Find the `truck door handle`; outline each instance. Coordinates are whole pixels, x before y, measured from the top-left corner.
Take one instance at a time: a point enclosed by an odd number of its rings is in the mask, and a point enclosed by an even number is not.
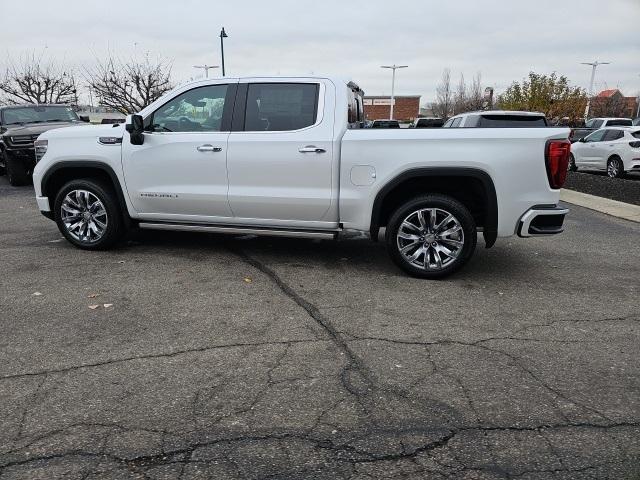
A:
[[[221,152],[223,148],[219,147],[214,147],[213,145],[209,144],[205,144],[197,147],[197,150],[201,152]]]
[[[308,146],[303,147],[298,150],[301,153],[324,153],[327,151],[326,150],[322,148],[318,148],[312,145],[308,145]]]

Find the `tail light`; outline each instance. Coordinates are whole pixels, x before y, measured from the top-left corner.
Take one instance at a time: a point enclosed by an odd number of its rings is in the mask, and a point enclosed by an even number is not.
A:
[[[546,168],[549,184],[552,189],[560,189],[565,183],[568,168],[571,143],[567,139],[563,140],[549,140],[546,145],[545,158],[546,164]]]
[[[633,141],[628,144],[633,148],[640,148],[640,141]]]

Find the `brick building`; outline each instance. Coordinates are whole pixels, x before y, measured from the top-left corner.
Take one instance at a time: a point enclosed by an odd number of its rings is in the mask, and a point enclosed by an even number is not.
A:
[[[636,116],[638,105],[636,97],[626,97],[617,89],[608,89],[600,92],[592,99],[590,111],[590,117],[611,117],[609,116],[632,118]]]
[[[394,115],[394,119],[404,121],[410,121],[418,117],[420,106],[420,95],[410,95],[408,96],[395,96]],[[366,120],[388,119],[390,115],[390,110],[391,100],[390,96],[364,96],[364,111]]]

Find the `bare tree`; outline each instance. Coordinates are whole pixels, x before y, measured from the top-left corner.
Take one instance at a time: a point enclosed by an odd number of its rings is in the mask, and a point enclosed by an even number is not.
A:
[[[3,95],[2,100],[9,104],[29,103],[33,104],[56,103],[77,103],[77,92],[74,72],[44,60],[33,53],[25,56],[17,63],[10,60],[3,76],[0,80],[0,91]]]
[[[432,108],[434,115],[444,119],[448,119],[452,112],[453,104],[453,95],[450,78],[450,69],[444,69],[442,76],[441,81],[436,88],[436,101],[433,103]]]
[[[132,59],[127,62],[112,56],[102,62],[99,61],[93,69],[85,69],[85,76],[88,86],[97,98],[100,105],[112,108],[124,114],[136,113],[146,107],[173,87],[171,76],[171,64],[161,59],[152,61],[147,54],[143,60]]]
[[[463,113],[468,111],[467,106],[467,88],[464,76],[464,74],[460,74],[460,79],[458,84],[454,95],[453,106],[453,114]]]
[[[471,85],[469,90],[467,94],[467,105],[468,111],[475,111],[482,110],[485,104],[484,92],[482,88],[482,79],[481,74],[479,71],[474,77]]]

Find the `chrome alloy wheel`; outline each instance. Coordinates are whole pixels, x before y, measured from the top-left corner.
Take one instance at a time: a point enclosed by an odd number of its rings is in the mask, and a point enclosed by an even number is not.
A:
[[[607,169],[608,176],[613,178],[618,176],[620,167],[619,162],[618,160],[614,158],[608,162]]]
[[[397,246],[405,261],[412,265],[425,270],[435,271],[443,269],[455,261],[464,247],[464,232],[461,224],[455,216],[445,210],[438,208],[427,208],[415,211],[406,217],[401,224],[397,234]]]
[[[71,190],[65,197],[61,205],[61,219],[66,229],[70,236],[79,241],[92,243],[98,241],[105,234],[108,223],[108,219],[105,207],[98,197],[89,191],[85,190]]]

